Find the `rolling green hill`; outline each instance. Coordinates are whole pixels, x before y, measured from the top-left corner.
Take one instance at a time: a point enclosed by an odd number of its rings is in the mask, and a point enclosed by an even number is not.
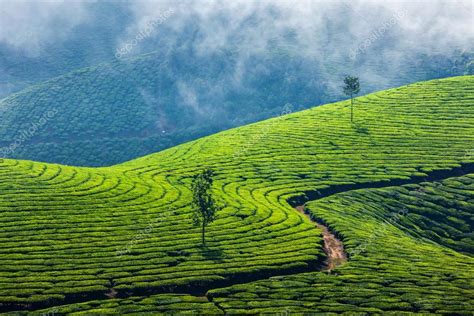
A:
[[[242,68],[239,50],[216,51],[208,56],[196,56],[187,46],[176,48],[172,56],[165,56],[159,51],[127,59],[113,61],[86,68],[79,69],[44,82],[33,85],[0,100],[0,157],[31,160],[80,166],[104,166],[116,164],[161,150],[229,128],[246,124],[278,115],[286,103],[292,103],[294,111],[342,99],[340,88],[329,86],[327,82],[338,82],[345,72],[361,73],[364,93],[418,81],[451,75],[451,68],[441,62],[425,63],[427,56],[419,56],[403,63],[403,68],[383,61],[353,66],[348,58],[343,60],[328,58],[323,62],[293,58],[296,52],[276,46],[264,56],[255,56],[245,64],[247,72],[242,78],[235,78],[235,69]],[[374,69],[378,72],[384,72],[384,80],[375,80],[362,72],[367,69]],[[454,74],[464,74],[464,69],[457,69]],[[440,72],[435,69],[450,69]],[[466,55],[466,60],[473,59]]]
[[[5,311],[42,308],[84,312],[195,311],[228,312],[341,311],[358,310],[362,312],[407,311],[473,313],[474,288],[469,276],[473,276],[472,242],[474,114],[474,76],[464,76],[418,83],[356,98],[355,124],[350,125],[348,101],[331,104],[226,131],[116,166],[103,168],[85,168],[6,159],[0,164],[0,210],[2,221],[0,236],[0,308]],[[199,247],[199,229],[192,226],[190,218],[190,177],[206,165],[216,170],[215,196],[225,207],[209,228],[207,249]],[[295,211],[289,201],[304,201],[303,192],[314,202],[307,203],[307,209],[315,219],[323,221],[343,239],[350,258],[348,262],[330,273],[316,272],[325,256],[319,231],[306,217]],[[420,183],[426,177],[450,178],[456,176],[452,168],[461,173],[458,178]],[[387,216],[401,209],[404,215],[397,221],[388,221]],[[399,183],[406,186],[370,189]],[[366,189],[340,191],[343,186]]]

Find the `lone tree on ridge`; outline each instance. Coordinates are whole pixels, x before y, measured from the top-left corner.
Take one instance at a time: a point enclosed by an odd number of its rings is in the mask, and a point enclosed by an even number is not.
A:
[[[360,87],[359,78],[354,76],[349,76],[349,75],[344,78],[344,82],[345,86],[344,85],[343,90],[345,94],[350,96],[351,98],[351,124],[353,121],[353,113],[354,95],[358,94],[360,91]]]
[[[213,174],[214,176],[213,169],[207,168],[193,177],[192,186],[193,199],[192,204],[193,211],[192,218],[195,226],[201,226],[202,232],[202,245],[205,246],[205,230],[206,226],[213,222],[216,217],[216,212],[221,209],[216,203],[212,195]]]

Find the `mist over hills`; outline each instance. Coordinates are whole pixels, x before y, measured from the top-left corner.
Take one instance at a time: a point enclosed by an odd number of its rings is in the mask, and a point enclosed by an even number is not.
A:
[[[330,4],[324,2],[302,1],[296,5],[286,1],[238,1],[225,6],[215,1],[197,3],[189,1],[171,2],[77,2],[72,6],[60,1],[40,5],[21,2],[3,2],[2,10],[9,15],[3,20],[0,38],[0,94],[5,97],[0,103],[2,122],[0,128],[1,154],[6,157],[37,160],[77,165],[100,166],[118,163],[225,129],[279,115],[288,102],[297,110],[345,98],[340,87],[344,74],[356,74],[362,80],[362,94],[417,81],[473,73],[472,50],[473,34],[469,11],[471,2],[413,2],[382,4],[370,1],[352,2],[341,1]],[[56,115],[39,128],[31,127],[50,111],[56,111]],[[14,29],[19,35],[13,38],[5,33]],[[27,137],[19,137],[32,128],[36,131]],[[455,16],[448,24],[444,19]]]
[[[474,63],[474,0],[235,0],[0,0],[0,315],[274,315],[313,314],[408,315],[474,315]]]

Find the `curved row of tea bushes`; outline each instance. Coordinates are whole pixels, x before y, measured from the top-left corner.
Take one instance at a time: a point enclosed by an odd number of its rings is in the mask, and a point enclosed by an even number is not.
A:
[[[371,184],[396,179],[410,180],[412,176],[422,176],[433,170],[447,170],[474,161],[474,155],[469,154],[474,141],[474,76],[465,76],[419,83],[356,98],[355,124],[350,123],[349,101],[331,104],[226,131],[123,164],[105,168],[81,168],[24,161],[3,160],[0,164],[0,214],[2,221],[0,236],[0,308],[5,310],[45,307],[104,298],[112,289],[120,296],[178,293],[203,294],[206,290],[239,282],[255,280],[277,275],[310,271],[323,259],[320,234],[311,222],[288,205],[287,200],[308,190],[322,189],[342,184]],[[190,178],[206,165],[214,168],[216,175],[214,190],[215,198],[225,207],[207,230],[207,249],[200,246],[200,231],[190,220]],[[449,239],[462,248],[465,241],[455,234]],[[419,233],[428,239],[430,232]]]
[[[398,315],[408,312],[431,314],[470,315],[474,312],[474,285],[472,279],[474,272],[474,259],[472,255],[472,230],[474,211],[474,174],[456,178],[451,178],[444,181],[377,189],[365,189],[341,193],[307,204],[307,208],[312,216],[323,220],[342,237],[350,258],[348,262],[329,273],[316,272],[284,276],[210,291],[210,295],[228,314],[265,313],[329,312],[380,313]],[[470,254],[462,254],[447,247],[463,250]]]

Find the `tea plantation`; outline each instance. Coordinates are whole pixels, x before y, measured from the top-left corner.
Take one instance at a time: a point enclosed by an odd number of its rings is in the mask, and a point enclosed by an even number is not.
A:
[[[85,314],[164,312],[189,312],[211,314],[226,312],[232,314],[327,312],[393,313],[398,314],[409,311],[434,314],[445,314],[449,313],[471,315],[474,302],[472,278],[474,271],[472,253],[473,238],[472,203],[474,199],[474,173],[461,177],[448,179],[440,182],[425,182],[419,185],[409,185],[379,189],[367,189],[350,191],[309,203],[307,208],[312,216],[331,223],[331,228],[342,235],[352,261],[329,273],[315,272],[273,277],[265,280],[210,291],[208,296],[215,305],[202,298],[191,299],[183,295],[158,295],[147,298],[141,297],[96,301],[69,305],[38,311],[39,315],[46,312]],[[436,238],[446,237],[448,241],[462,240],[466,247],[460,250],[469,252],[464,255],[435,244],[427,238],[411,236],[415,231],[420,234],[429,233]],[[442,228],[436,229],[423,227],[427,222]],[[459,219],[470,213],[470,218]]]
[[[349,71],[359,73],[358,68],[348,70],[352,62],[340,56],[328,59],[324,63],[308,60],[303,62],[293,56],[298,52],[272,51],[260,57],[252,57],[253,63],[245,66],[247,70],[238,84],[228,82],[233,80],[233,74],[241,59],[239,51],[232,50],[213,53],[205,57],[191,54],[187,48],[175,48],[172,56],[163,56],[162,44],[157,44],[156,51],[138,56],[78,69],[43,82],[31,85],[19,92],[0,99],[0,157],[31,160],[80,166],[110,166],[152,153],[232,127],[240,126],[277,115],[281,106],[288,102],[301,109],[342,99],[339,87],[332,89],[328,82],[339,82],[342,73]],[[436,58],[422,55],[403,62],[403,68],[396,62],[388,62],[392,56],[385,56],[375,63],[360,63],[364,71],[384,73],[384,79],[376,82],[370,74],[362,88],[364,93],[418,81],[464,73],[463,68],[450,70],[455,59]],[[72,64],[55,63],[65,54],[53,54],[48,61],[44,59],[34,65],[19,67],[26,70],[20,77],[27,76],[31,79],[31,73],[46,74],[38,70],[46,68],[48,73],[86,63],[86,56],[77,56],[85,47],[71,47],[74,59]],[[19,146],[14,145],[24,132],[33,128],[46,118],[48,120]],[[111,36],[104,36],[105,29],[99,27],[97,36],[101,46],[107,46]],[[474,59],[473,54],[462,57],[465,62]],[[116,11],[104,13],[100,14],[116,16]],[[2,69],[18,69],[18,65]],[[0,95],[2,91],[2,79],[0,75]],[[91,45],[88,38],[86,46]]]
[[[341,193],[307,204],[311,215],[330,223],[330,227],[342,236],[350,258],[349,262],[328,274],[317,272],[300,274],[284,277],[275,277],[258,282],[210,291],[210,297],[229,313],[274,312],[285,310],[292,312],[329,312],[392,313],[396,315],[409,311],[422,313],[472,315],[474,308],[474,286],[473,282],[474,268],[473,247],[474,173],[460,178],[450,178],[442,182],[377,189],[364,189]],[[465,254],[451,250],[449,246],[458,249]]]
[[[139,313],[143,312],[190,313],[329,312],[359,311],[364,312],[392,311],[466,313],[473,312],[473,242],[472,237],[474,138],[474,76],[464,76],[418,83],[356,98],[355,124],[350,124],[349,101],[331,104],[226,131],[116,166],[104,168],[83,168],[5,159],[0,164],[0,210],[2,221],[0,236],[0,311],[36,310],[39,314],[54,310],[58,313]],[[212,167],[216,173],[214,193],[223,209],[208,230],[206,248],[200,247],[200,232],[190,219],[190,177],[204,167]],[[307,202],[307,209],[315,219],[325,222],[343,240],[349,256],[348,262],[329,273],[317,272],[325,256],[319,231],[312,222],[292,208],[288,201],[304,201],[304,191],[313,202]],[[435,173],[440,180],[416,184]],[[454,167],[461,175],[450,172]],[[344,186],[353,189],[340,192]]]

